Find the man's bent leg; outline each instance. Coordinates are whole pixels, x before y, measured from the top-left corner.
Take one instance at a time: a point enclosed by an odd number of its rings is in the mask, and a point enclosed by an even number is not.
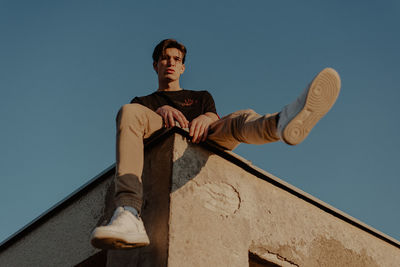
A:
[[[163,124],[162,117],[151,110],[139,104],[129,104],[123,106],[119,112],[117,118],[117,160],[116,165],[115,188],[116,192],[115,197],[117,207],[112,218],[107,226],[99,226],[92,232],[91,242],[93,246],[104,249],[127,248],[131,248],[149,245],[149,239],[140,216],[136,212],[140,212],[142,201],[142,179],[141,179],[143,167],[143,139],[150,137],[153,133],[162,128]]]
[[[273,114],[260,115],[250,109],[248,110],[240,110],[228,115],[213,123],[210,127],[208,139],[230,150],[232,150],[241,143],[256,144],[263,144],[273,142],[280,140],[277,134],[277,113]]]
[[[116,206],[131,206],[140,212],[142,203],[142,178],[144,151],[143,139],[149,138],[152,134],[163,127],[163,121],[161,116],[143,105],[137,104],[127,104],[122,107],[119,112],[117,118],[117,131],[116,154],[115,198]]]

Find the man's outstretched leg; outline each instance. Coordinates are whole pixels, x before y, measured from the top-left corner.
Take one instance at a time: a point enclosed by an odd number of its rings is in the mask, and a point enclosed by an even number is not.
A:
[[[256,144],[263,144],[281,140],[290,145],[296,145],[302,142],[320,119],[328,112],[335,102],[339,94],[341,85],[340,78],[336,71],[330,68],[326,68],[319,73],[296,100],[283,108],[281,112],[273,114],[268,114],[263,116],[256,113],[252,110],[243,110],[235,112],[222,118],[211,125],[208,138],[227,149],[231,150],[241,143]]]
[[[115,191],[115,200],[117,208],[108,225],[98,227],[93,231],[91,241],[93,246],[104,249],[129,248],[144,246],[149,244],[149,239],[147,235],[142,221],[140,217],[140,212],[142,204],[142,179],[141,179],[143,168],[143,139],[150,137],[152,134],[163,127],[163,120],[159,115],[146,107],[139,104],[129,104],[123,106],[119,112],[117,118],[117,133]]]

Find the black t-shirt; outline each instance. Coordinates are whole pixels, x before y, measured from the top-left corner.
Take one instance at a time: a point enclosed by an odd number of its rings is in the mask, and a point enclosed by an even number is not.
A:
[[[157,91],[149,95],[140,97],[135,97],[130,103],[137,103],[145,106],[154,111],[155,111],[160,107],[166,105],[172,106],[182,112],[186,118],[189,122],[200,115],[208,112],[212,112],[217,114],[214,101],[211,95],[208,91],[199,91],[187,90],[183,89],[178,91]]]

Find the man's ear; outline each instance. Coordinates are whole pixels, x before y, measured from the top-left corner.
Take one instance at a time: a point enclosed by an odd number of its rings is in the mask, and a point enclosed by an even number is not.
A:
[[[185,70],[185,65],[183,64],[182,63],[181,70],[181,74],[180,72],[181,76],[184,72]]]
[[[158,63],[154,61],[153,64],[153,68],[158,75],[158,73],[157,64]]]

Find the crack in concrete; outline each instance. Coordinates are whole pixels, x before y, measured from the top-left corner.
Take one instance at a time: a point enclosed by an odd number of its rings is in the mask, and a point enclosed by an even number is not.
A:
[[[240,209],[242,200],[240,194],[240,193],[233,185],[229,184],[227,185],[231,186],[235,193],[237,194],[239,202],[238,200],[238,206],[237,208],[234,212],[234,214]]]
[[[299,265],[292,261],[282,256],[278,253],[273,252],[263,247],[255,247],[257,248],[252,248],[248,251],[251,253],[258,256],[260,258],[264,260],[268,261],[272,263],[277,264],[283,267],[299,267]]]
[[[271,254],[269,255],[274,255],[276,256],[278,260],[283,261],[292,265],[293,266],[299,267],[299,265],[288,259],[282,256],[277,253],[275,253],[271,251],[267,250],[267,253]]]

